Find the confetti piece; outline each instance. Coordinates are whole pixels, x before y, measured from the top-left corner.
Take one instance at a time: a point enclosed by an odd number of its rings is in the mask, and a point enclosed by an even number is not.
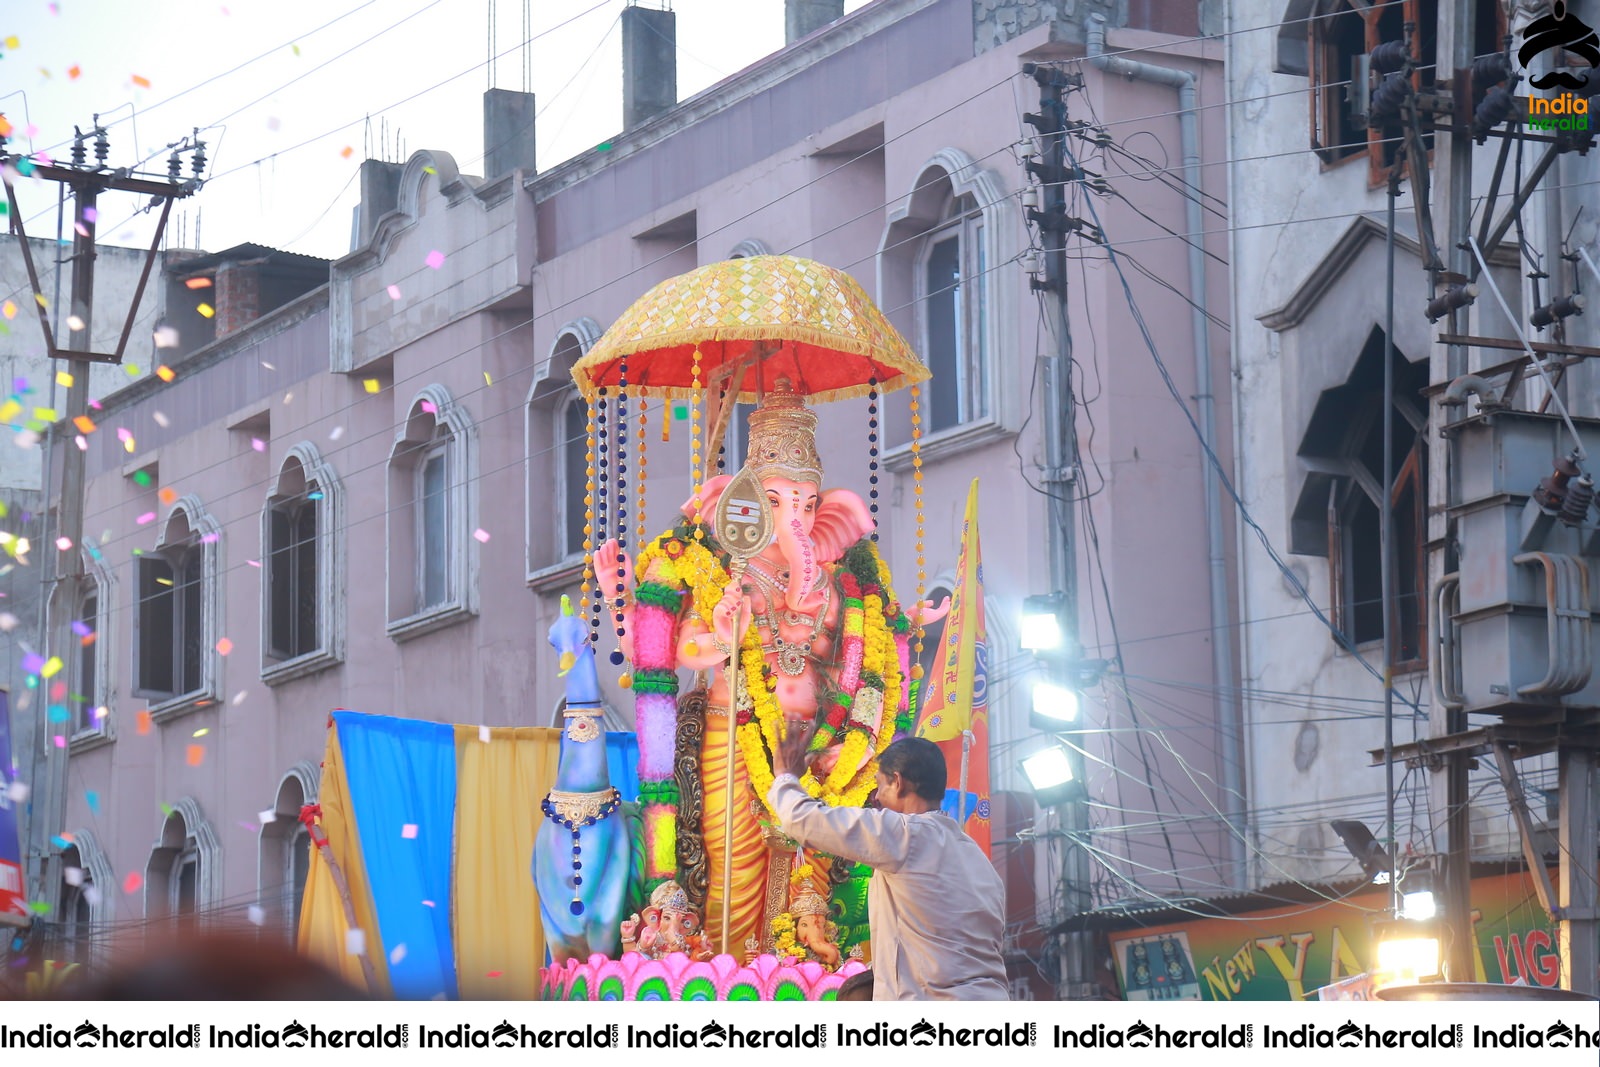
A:
[[[94,709],[94,718],[97,722],[102,721],[109,716],[109,708],[102,705]]]
[[[425,258],[425,264],[432,269],[439,270],[445,262],[445,255],[441,252],[437,250],[431,250]]]
[[[398,285],[391,284],[387,288],[387,292],[392,300],[400,300],[403,295]]]
[[[401,833],[402,838],[407,839],[416,839],[418,831],[416,824],[406,824],[402,826]]]
[[[432,175],[437,175],[437,170],[433,166],[430,165],[423,167],[424,173]]]
[[[363,386],[366,392],[370,394],[376,394],[381,390],[380,382],[376,379],[369,378],[363,380]]]
[[[307,494],[307,500],[315,501],[324,499],[324,493],[318,489]]]
[[[351,929],[346,932],[346,948],[347,954],[358,956],[365,955],[366,950],[364,930],[359,929]]]
[[[431,900],[424,899],[421,903],[422,905],[427,907],[432,908],[436,907],[435,902]]]
[[[175,377],[175,373],[172,369],[165,365],[159,365],[156,370],[156,374],[162,381],[171,383]]]
[[[249,565],[253,567],[260,568],[261,564],[258,560],[250,559],[245,561]]]
[[[258,813],[258,821],[263,825],[271,823],[275,821],[277,817],[276,812],[271,809],[267,809]]]
[[[430,414],[437,414],[437,407],[431,401],[423,400],[420,403],[421,410],[425,413]]]
[[[251,438],[251,445],[252,449],[258,452],[265,452],[266,448],[265,442],[258,438]]]
[[[216,644],[216,650],[220,655],[225,656],[229,655],[233,649],[233,643],[228,637],[222,637]]]
[[[8,612],[0,613],[0,632],[9,632],[16,627],[18,620],[16,616]]]
[[[292,53],[297,57],[301,56],[301,51],[299,45],[291,43],[291,47]]]
[[[39,306],[48,310],[49,303],[42,293],[35,292],[34,297],[36,302]]]
[[[202,544],[208,544],[217,542],[220,538],[220,534],[212,532],[204,534],[200,539]]]
[[[127,874],[123,880],[122,885],[124,893],[130,895],[139,891],[143,884],[143,877],[136,871]]]
[[[204,757],[204,746],[196,744],[187,745],[186,752],[186,761],[189,767],[198,767],[203,763]]]
[[[92,420],[86,415],[81,415],[74,418],[74,424],[80,433],[87,435],[94,432],[96,427]]]
[[[154,340],[156,348],[172,348],[178,345],[180,337],[179,332],[173,327],[169,325],[163,325],[156,328],[154,332]]]
[[[235,694],[231,701],[232,706],[236,706],[242,704],[247,697],[247,691],[242,690]]]
[[[396,946],[389,954],[389,960],[392,965],[397,965],[406,957],[407,953],[406,947],[403,943]]]
[[[165,428],[170,425],[170,420],[164,413],[157,411],[152,414],[153,421],[160,427]]]
[[[73,375],[65,371],[58,371],[56,375],[56,383],[63,388],[71,388],[74,381]]]
[[[29,909],[34,913],[42,916],[49,914],[52,909],[49,903],[42,901],[35,901],[29,903]]]
[[[100,803],[98,791],[88,789],[85,793],[85,801],[92,813],[98,813],[100,809]]]
[[[125,373],[131,378],[135,378],[139,376],[141,372],[140,368],[137,364],[129,363],[124,365]]]
[[[490,539],[491,535],[482,529],[480,528],[474,531],[473,535],[475,539],[481,543],[487,543]]]
[[[70,538],[63,536],[57,539],[56,543],[57,549],[64,552],[72,548],[72,542]]]
[[[293,391],[285,392],[283,402],[286,406],[291,403],[293,398]]]
[[[6,790],[6,795],[8,799],[14,803],[20,804],[26,802],[29,796],[30,790],[29,786],[21,782],[12,782]]]
[[[3,314],[4,318],[8,320],[13,319],[17,312],[17,308],[14,302],[10,300],[6,300],[3,304],[0,304],[0,314]]]
[[[265,919],[265,912],[259,905],[252,905],[247,908],[247,916],[248,920],[251,924],[259,927],[264,925]]]
[[[148,487],[151,483],[152,479],[148,469],[140,469],[132,474],[132,479],[139,487]]]
[[[352,157],[354,151],[351,146],[346,146],[339,152],[341,158],[348,159]]]
[[[192,735],[195,738],[203,737],[209,733],[209,728],[204,728],[204,727],[195,731]]]
[[[170,487],[162,487],[158,493],[158,498],[163,505],[171,505],[178,498],[175,490]]]
[[[266,121],[266,127],[271,132],[277,132],[281,126],[281,120],[275,116],[271,116]]]
[[[75,80],[81,76],[81,67],[77,63],[69,67],[67,73],[70,80]]]
[[[39,672],[42,678],[47,679],[51,678],[62,669],[63,664],[59,657],[55,656],[51,656],[44,664]]]
[[[53,739],[56,748],[65,748],[68,740],[62,735],[55,735]]]
[[[197,308],[198,313],[203,317],[209,319],[215,316],[215,310],[209,303],[200,303]]]
[[[337,426],[331,431],[328,438],[332,441],[338,441],[343,435],[345,427]]]
[[[263,368],[269,371],[275,371],[275,366],[271,363],[263,360],[259,362]]]
[[[486,972],[486,976],[490,978],[500,978],[504,972],[498,970]]]
[[[51,408],[35,407],[33,413],[36,420],[47,422],[54,422],[58,414],[55,409]]]
[[[81,331],[85,329],[85,324],[83,319],[79,315],[68,315],[67,323],[71,331]],[[81,225],[77,228],[82,232],[83,228]],[[86,231],[81,235],[88,236]],[[60,378],[60,374],[58,374],[58,382]]]
[[[154,521],[157,517],[156,513],[152,511],[139,515],[136,520],[136,524],[142,526]]]
[[[195,290],[212,287],[213,283],[209,277],[194,277],[186,280],[184,285],[191,290]]]
[[[479,726],[479,740],[483,743],[490,743],[490,728],[486,726]]]
[[[140,88],[149,89],[151,86],[151,81],[147,78],[136,74],[131,76],[132,83]]]
[[[63,879],[67,884],[75,887],[83,885],[83,879],[84,873],[82,868],[74,867],[68,867],[63,870]]]
[[[482,373],[485,380],[486,386],[492,386],[492,381],[489,372],[486,371]]]
[[[149,735],[151,728],[151,713],[147,710],[140,710],[136,716],[136,731],[140,736]]]

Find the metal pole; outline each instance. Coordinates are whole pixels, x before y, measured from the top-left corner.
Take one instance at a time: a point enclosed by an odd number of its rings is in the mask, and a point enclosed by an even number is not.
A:
[[[1041,479],[1047,490],[1049,559],[1052,588],[1062,593],[1064,614],[1069,630],[1061,655],[1049,661],[1052,681],[1064,687],[1071,685],[1064,664],[1079,655],[1075,527],[1076,462],[1075,405],[1071,380],[1072,346],[1068,314],[1066,236],[1065,229],[1047,225],[1041,228],[1046,254],[1048,286],[1056,298],[1050,302],[1051,325],[1057,342],[1055,351],[1043,359],[1045,468]],[[1090,909],[1088,855],[1080,840],[1087,829],[1086,810],[1078,801],[1062,805],[1069,839],[1062,870],[1063,898],[1068,916],[1080,914]],[[1040,137],[1051,176],[1065,174],[1065,81],[1057,69],[1042,67],[1038,75],[1041,114],[1050,120],[1050,131]],[[1086,933],[1067,933],[1062,971],[1066,982],[1065,996],[1069,999],[1084,997],[1092,974]],[[1046,182],[1042,188],[1046,216],[1054,220],[1065,218],[1066,202],[1064,182]],[[1067,748],[1075,779],[1081,782],[1086,774],[1082,755],[1075,747]]]
[[[1394,657],[1392,507],[1393,485],[1393,422],[1394,384],[1393,361],[1395,246],[1395,216],[1399,185],[1398,174],[1391,174],[1388,184],[1386,247],[1386,299],[1382,404],[1382,500],[1379,507],[1380,527],[1380,593],[1382,617],[1382,631],[1385,789],[1389,863],[1390,911],[1398,916],[1400,901],[1398,870],[1394,753],[1394,693],[1392,668]]]
[[[1594,793],[1596,756],[1593,750],[1565,745],[1558,750],[1559,837],[1560,851],[1559,882],[1562,917],[1558,935],[1561,974],[1568,989],[1594,996],[1600,992],[1600,917],[1597,913],[1600,897],[1594,876],[1597,859],[1597,810]]]

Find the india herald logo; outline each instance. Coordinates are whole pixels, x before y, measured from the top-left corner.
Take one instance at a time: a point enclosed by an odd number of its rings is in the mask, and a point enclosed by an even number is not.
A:
[[[1523,32],[1523,42],[1517,54],[1518,61],[1526,70],[1531,59],[1542,53],[1560,48],[1577,55],[1587,62],[1591,70],[1600,66],[1600,35],[1567,9],[1567,3],[1557,0],[1551,12],[1531,22]],[[1577,90],[1587,85],[1588,74],[1577,75],[1563,69],[1557,69],[1530,79],[1530,85],[1536,89],[1561,88]]]

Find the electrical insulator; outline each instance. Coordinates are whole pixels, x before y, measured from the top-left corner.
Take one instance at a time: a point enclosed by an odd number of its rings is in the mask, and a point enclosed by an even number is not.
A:
[[[175,184],[181,180],[182,161],[178,152],[175,150],[169,155],[168,166],[169,180]]]
[[[1398,71],[1404,66],[1409,56],[1406,44],[1402,41],[1386,41],[1375,47],[1368,56],[1372,70],[1385,74]]]
[[[1401,108],[1411,90],[1410,80],[1403,73],[1396,72],[1386,75],[1377,89],[1372,93],[1368,110],[1368,126],[1374,126],[1389,124],[1399,118]]]
[[[1512,71],[1508,57],[1501,52],[1479,57],[1473,60],[1471,66],[1473,85],[1480,96],[1487,87],[1507,80],[1511,77]]]
[[[1569,483],[1559,514],[1560,521],[1569,526],[1581,526],[1586,522],[1595,496],[1595,487],[1591,478],[1585,474]]]
[[[86,162],[86,148],[84,142],[84,136],[79,127],[74,126],[74,138],[71,153],[72,164],[76,169],[84,166]]]
[[[98,115],[95,115],[95,152],[98,169],[106,169],[109,153],[109,143],[106,128],[98,126]]]
[[[1490,132],[1509,117],[1514,107],[1514,98],[1509,89],[1500,85],[1495,85],[1489,89],[1479,104],[1475,107],[1473,115],[1472,134],[1477,143],[1481,144],[1485,142]]]
[[[1552,474],[1542,479],[1533,491],[1532,496],[1534,500],[1547,514],[1556,515],[1561,514],[1569,488],[1569,484],[1575,477],[1581,481],[1585,477],[1572,455],[1557,460]],[[1593,494],[1591,486],[1590,498],[1592,502]]]
[[[195,179],[200,178],[207,160],[205,153],[205,141],[196,141],[194,152],[191,161],[192,172]]]
[[[1039,205],[1039,198],[1038,187],[1030,184],[1023,189],[1021,196],[1021,203],[1024,209],[1037,209]]]
[[[1436,322],[1452,311],[1471,304],[1478,294],[1477,286],[1469,284],[1456,284],[1449,287],[1442,293],[1429,300],[1425,309],[1425,313],[1430,322]]]
[[[1581,314],[1585,305],[1584,297],[1580,294],[1575,293],[1556,300],[1535,310],[1530,317],[1531,324],[1541,331],[1558,320],[1577,314]]]
[[[1040,275],[1044,269],[1043,258],[1040,250],[1036,248],[1029,248],[1021,258],[1021,263],[1028,274],[1033,275]]]

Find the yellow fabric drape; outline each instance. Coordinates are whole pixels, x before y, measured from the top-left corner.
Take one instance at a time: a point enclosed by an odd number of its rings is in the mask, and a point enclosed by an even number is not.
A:
[[[555,783],[561,731],[555,728],[492,728],[485,744],[477,726],[456,725],[457,787],[453,926],[460,997],[464,999],[531,999],[540,996],[539,970],[545,963],[545,940],[531,868],[535,835],[544,818],[538,805]]]
[[[701,750],[700,764],[704,793],[703,823],[705,848],[709,857],[711,874],[705,930],[708,937],[718,949],[742,960],[747,938],[762,939],[769,852],[762,839],[760,824],[751,806],[751,792],[746,764],[736,751],[734,758],[735,786],[733,857],[732,868],[733,904],[727,945],[721,945],[723,902],[725,898],[725,829],[729,813],[726,802],[728,719],[725,714],[708,714]]]
[[[378,997],[392,997],[383,945],[371,899],[336,729],[329,728],[319,800],[322,812],[320,824],[348,886],[358,927],[363,931],[366,951],[372,963],[378,988],[369,990],[360,958],[350,952],[345,908],[331,871],[318,848],[312,847],[298,934],[298,950],[330,968],[356,988]]]

